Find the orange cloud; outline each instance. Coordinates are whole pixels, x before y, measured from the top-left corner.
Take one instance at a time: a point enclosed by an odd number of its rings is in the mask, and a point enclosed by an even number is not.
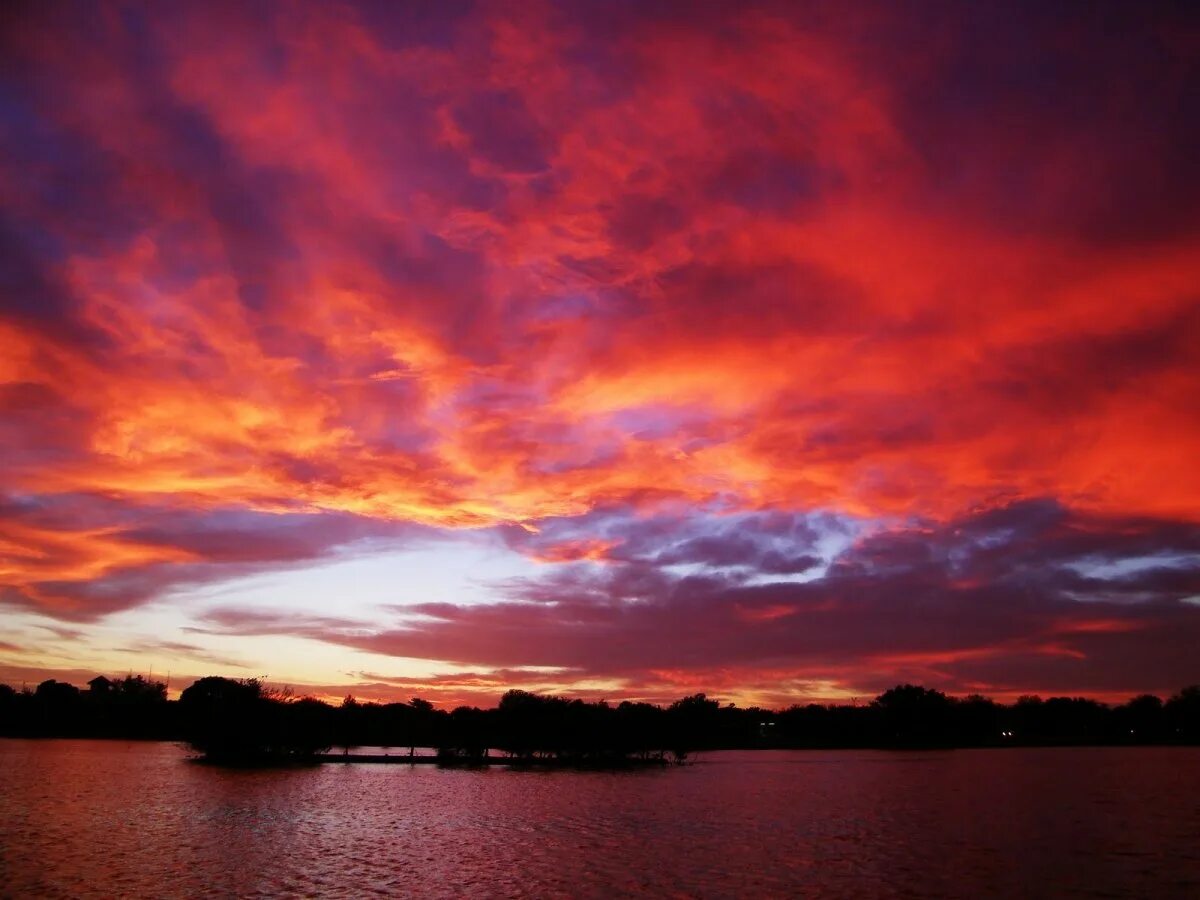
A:
[[[1171,32],[1169,12],[1131,13],[1127,29],[1022,17],[981,47],[967,9],[919,35],[904,11],[875,6],[838,15],[752,4],[688,16],[533,5],[437,15],[419,30],[398,9],[382,24],[360,8],[302,4],[290,11],[190,8],[127,16],[99,10],[86,28],[65,10],[28,10],[6,30],[4,50],[22,79],[21,101],[5,119],[3,255],[13,261],[0,308],[0,491],[15,503],[95,507],[86,527],[52,516],[1,524],[0,574],[23,599],[53,615],[87,616],[88,598],[68,591],[122,574],[215,562],[219,554],[135,535],[147,515],[323,516],[448,529],[524,527],[620,508],[648,519],[667,508],[736,515],[778,510],[940,526],[1040,498],[1105,521],[1200,522],[1200,363],[1200,218],[1192,134],[1179,124],[1186,48],[1175,42],[1152,60],[1120,52],[1128,39]],[[549,563],[622,562],[619,536],[581,534],[513,546]],[[743,621],[777,625],[791,618],[787,601],[741,611]],[[955,579],[960,590],[985,589],[998,570]],[[1102,618],[1062,634],[1100,635]]]

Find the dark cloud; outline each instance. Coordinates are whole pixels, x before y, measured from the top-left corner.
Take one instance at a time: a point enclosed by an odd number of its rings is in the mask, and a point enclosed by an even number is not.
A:
[[[1105,244],[1154,239],[1200,226],[1195,214],[1198,185],[1187,161],[1200,147],[1198,74],[1194,65],[1196,16],[1185,4],[1157,4],[1140,8],[1118,3],[1042,5],[985,3],[966,8],[948,4],[927,4],[919,15],[880,18],[867,33],[879,40],[869,65],[880,64],[898,88],[898,121],[941,185],[915,201],[973,205],[977,214],[1015,230],[1064,233]],[[923,49],[918,59],[902,50],[919,34]]]
[[[725,668],[838,673],[845,683],[870,692],[897,680],[918,679],[952,690],[1106,692],[1126,688],[1163,692],[1194,678],[1190,648],[1200,637],[1200,607],[1191,600],[1200,590],[1200,530],[1179,523],[1083,518],[1047,500],[996,509],[941,526],[908,526],[866,536],[837,557],[826,576],[802,583],[761,581],[729,570],[754,557],[750,542],[691,541],[686,558],[710,574],[675,575],[655,562],[631,561],[572,565],[541,578],[508,582],[506,602],[472,607],[443,603],[395,607],[399,628],[333,620],[293,621],[288,615],[232,610],[213,613],[213,620],[232,633],[291,633],[382,654],[502,668],[559,667],[581,675],[643,683],[659,670],[705,674]],[[1106,577],[1080,575],[1072,565],[1140,561],[1152,545],[1165,562]]]

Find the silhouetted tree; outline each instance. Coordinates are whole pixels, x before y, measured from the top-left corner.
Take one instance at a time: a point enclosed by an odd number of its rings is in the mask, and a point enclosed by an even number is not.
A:
[[[1200,686],[1187,687],[1166,701],[1144,694],[1114,708],[1085,698],[1023,696],[1013,705],[1002,705],[976,694],[957,701],[935,690],[904,683],[884,692],[869,704],[807,704],[776,712],[721,703],[700,693],[685,697],[666,708],[646,703],[587,702],[515,690],[507,692],[492,711],[463,706],[449,713],[417,697],[406,703],[366,703],[349,696],[336,708],[314,698],[295,699],[289,690],[270,690],[259,679],[202,678],[184,690],[178,702],[167,701],[165,685],[139,676],[93,678],[86,692],[51,678],[31,690],[0,685],[0,736],[169,738],[187,740],[207,757],[217,761],[258,763],[312,759],[333,744],[437,748],[451,762],[481,760],[491,746],[528,765],[614,765],[630,759],[662,760],[669,749],[681,757],[700,749],[743,747],[888,747],[1200,742]]]
[[[1163,701],[1159,697],[1151,695],[1141,695],[1118,707],[1113,712],[1112,721],[1121,738],[1132,742],[1161,740],[1167,734],[1167,724]]]
[[[1169,733],[1176,739],[1190,741],[1200,740],[1200,685],[1193,685],[1183,689],[1168,700],[1163,709]]]
[[[942,744],[948,742],[950,736],[951,714],[951,701],[942,692],[904,683],[885,692],[872,701],[879,714],[879,723],[882,728],[881,739],[885,744],[912,745]]]
[[[478,762],[486,758],[488,749],[486,722],[486,714],[474,707],[461,706],[452,711],[450,715],[449,728],[442,734],[437,746],[438,757],[445,762]]]
[[[973,745],[985,745],[998,743],[1006,730],[1003,720],[1003,708],[990,699],[977,694],[972,694],[952,704],[951,714],[954,724],[951,733],[960,741]]]
[[[690,751],[698,749],[710,749],[717,743],[712,739],[716,732],[720,708],[719,702],[708,698],[703,692],[677,700],[667,709],[670,732],[671,748],[677,759],[684,759]]]
[[[188,729],[188,741],[210,761],[239,764],[269,762],[302,761],[328,749],[332,742],[333,724],[332,709],[319,701],[308,699],[292,701],[288,693],[265,690],[261,680],[208,677],[199,680],[182,693],[179,701]]]

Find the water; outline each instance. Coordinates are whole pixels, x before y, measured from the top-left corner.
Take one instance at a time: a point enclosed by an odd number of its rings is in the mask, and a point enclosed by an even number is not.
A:
[[[417,895],[435,897],[675,896],[936,897],[1023,896],[1200,897],[1200,748],[996,750],[928,753],[836,752],[712,753],[690,767],[651,772],[599,773],[440,770],[435,767],[340,765],[277,771],[226,771],[187,763],[185,751],[167,743],[0,740],[0,897],[229,897]]]

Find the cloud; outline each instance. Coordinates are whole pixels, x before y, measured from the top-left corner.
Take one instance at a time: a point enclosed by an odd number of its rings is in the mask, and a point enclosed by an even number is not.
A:
[[[727,684],[729,670],[751,683],[770,670],[787,679],[820,682],[844,692],[870,693],[902,680],[919,680],[951,690],[1113,692],[1122,688],[1170,691],[1191,677],[1191,649],[1200,634],[1200,611],[1184,600],[1200,591],[1200,531],[1154,521],[1082,517],[1051,502],[1034,501],[977,514],[947,525],[915,524],[865,535],[835,558],[824,577],[803,582],[762,580],[771,570],[745,571],[743,545],[736,544],[738,565],[730,568],[730,551],[717,540],[703,545],[712,555],[686,557],[701,569],[685,575],[646,561],[578,562],[535,578],[509,581],[503,586],[510,599],[488,605],[423,604],[395,607],[395,626],[331,619],[298,620],[286,614],[224,608],[209,615],[223,633],[297,635],[384,655],[432,659],[497,669],[558,668],[557,680],[612,679],[636,692],[663,671]],[[1101,577],[1078,570],[1101,560],[1127,563],[1128,572]],[[1147,559],[1138,554],[1156,532],[1157,544],[1189,555]],[[652,531],[634,520],[632,531]]]
[[[197,645],[178,641],[149,639],[137,642],[129,646],[118,648],[118,652],[134,654],[142,656],[153,655],[157,657],[182,658],[192,661],[225,668],[250,668],[244,661],[214,653],[207,649]]]
[[[180,586],[315,560],[432,529],[500,529],[510,546],[555,570],[524,586],[499,586],[492,637],[448,618],[373,639],[384,650],[518,667],[544,655],[589,670],[648,667],[652,648],[674,669],[816,659],[831,672],[887,652],[884,635],[904,637],[899,654],[955,652],[954,671],[1019,657],[1062,682],[1071,664],[1059,644],[1098,656],[1191,618],[1176,600],[1191,582],[1184,566],[1097,580],[1019,537],[1043,513],[1059,550],[1157,556],[1189,546],[1200,503],[1198,393],[1200,239],[1189,67],[1196,41],[1170,6],[1081,18],[1037,9],[944,8],[932,17],[875,3],[837,12],[762,2],[679,13],[668,6],[372,9],[355,5],[125,11],[27,6],[3,29],[11,102],[0,116],[0,248],[0,437],[7,451],[0,483],[0,600],[66,620],[89,620],[165,597]],[[1082,595],[1104,604],[1139,603],[1146,627],[1047,634]],[[1018,536],[965,551],[948,529],[981,526],[989,512],[1021,518]],[[910,622],[970,639],[921,643]],[[817,533],[764,536],[770,516]],[[849,528],[839,538],[812,524],[821,514]],[[1046,606],[1034,616],[1020,599],[1028,589]]]
[[[87,495],[62,495],[0,505],[0,544],[5,550],[6,601],[63,619],[85,621],[145,603],[181,586],[202,584],[271,569],[314,562],[333,554],[401,546],[429,536],[429,530],[390,521],[379,521],[342,514],[264,513],[248,510],[183,510],[170,506],[127,506],[110,498]]]
[[[204,628],[187,628],[194,633],[233,635],[255,635],[279,633],[282,623],[287,622],[286,632],[296,636],[320,639],[327,635],[351,632],[368,628],[368,623],[342,617],[302,615],[225,607],[209,610],[203,615]]]

